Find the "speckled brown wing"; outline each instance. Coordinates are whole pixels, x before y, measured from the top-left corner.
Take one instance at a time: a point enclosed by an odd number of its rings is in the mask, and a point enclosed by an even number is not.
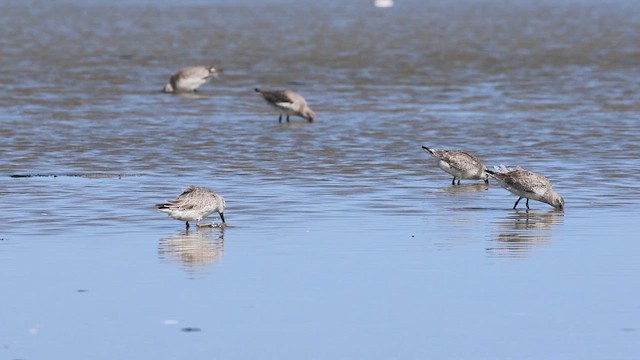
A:
[[[196,191],[201,191],[198,187],[190,186],[184,190],[181,194],[176,197],[176,199],[167,201],[164,205],[164,208],[178,210],[188,210],[193,208],[198,203],[197,199]]]
[[[260,92],[266,101],[276,104],[279,103],[291,103],[293,102],[291,98],[289,97],[285,91],[269,91],[261,90]]]
[[[473,155],[463,151],[440,151],[440,158],[444,161],[448,163],[452,167],[464,171],[475,168],[479,166],[482,166],[480,161]]]
[[[525,170],[516,170],[505,173],[498,173],[494,175],[503,181],[505,185],[517,190],[539,196],[543,196],[551,187],[549,180],[544,176]]]

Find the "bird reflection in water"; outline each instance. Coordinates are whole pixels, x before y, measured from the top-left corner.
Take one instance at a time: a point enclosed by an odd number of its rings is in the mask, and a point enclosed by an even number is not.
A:
[[[548,244],[552,238],[552,230],[555,225],[563,222],[563,211],[552,210],[547,212],[521,211],[510,212],[507,217],[497,222],[498,232],[492,240],[495,245],[490,247],[486,250],[491,256],[498,257],[518,258],[528,256],[532,248],[542,246]]]
[[[469,193],[485,191],[489,189],[489,183],[476,183],[478,184],[473,184],[453,185],[442,188],[441,187],[441,191],[451,194]]]
[[[200,228],[193,230],[183,230],[174,235],[163,238],[159,241],[159,245],[158,254],[160,259],[179,262],[187,268],[193,268],[217,262],[223,257],[224,247],[224,227],[218,227],[216,228]]]

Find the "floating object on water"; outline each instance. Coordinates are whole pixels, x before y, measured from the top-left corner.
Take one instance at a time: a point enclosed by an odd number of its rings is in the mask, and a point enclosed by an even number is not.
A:
[[[378,8],[389,8],[394,6],[394,1],[392,0],[375,0],[374,2],[374,6]]]
[[[181,331],[186,332],[200,332],[201,330],[200,328],[196,327],[185,327],[181,329]]]
[[[550,181],[545,177],[539,174],[528,171],[519,167],[513,168],[508,168],[502,165],[495,168],[495,171],[486,170],[486,172],[498,182],[504,188],[519,197],[512,208],[515,209],[522,198],[526,198],[526,206],[529,210],[529,199],[531,199],[546,203],[557,209],[564,209],[564,199],[557,193],[553,190]]]
[[[183,68],[170,77],[169,83],[167,83],[162,91],[169,93],[188,92],[195,92],[197,88],[209,81],[214,77],[218,76],[217,70],[212,66],[193,66]]]
[[[430,153],[435,158],[439,160],[438,165],[441,169],[450,174],[453,175],[452,185],[454,185],[457,178],[457,184],[460,185],[460,179],[483,180],[488,184],[488,174],[485,172],[486,168],[476,156],[468,152],[456,150],[441,150],[431,149],[425,146],[421,146],[423,150]]]
[[[219,225],[213,224],[200,224],[201,220],[214,212],[218,212],[223,224],[225,224],[224,214],[225,202],[224,198],[207,187],[189,186],[174,200],[169,200],[162,204],[155,205],[159,211],[166,213],[172,218],[186,222],[186,228],[190,228],[189,221],[196,221],[197,227],[213,227]]]
[[[261,94],[265,101],[279,112],[279,123],[282,123],[282,115],[286,113],[286,122],[290,121],[290,115],[298,116],[303,118],[312,123],[315,119],[315,113],[308,106],[305,99],[300,95],[295,92],[288,90],[277,90],[273,91],[254,88],[255,92]]]

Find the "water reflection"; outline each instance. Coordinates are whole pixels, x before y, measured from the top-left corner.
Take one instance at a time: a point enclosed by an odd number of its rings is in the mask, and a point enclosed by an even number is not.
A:
[[[516,258],[528,256],[530,249],[548,244],[552,238],[552,228],[558,224],[562,224],[564,212],[552,210],[544,213],[529,211],[520,211],[510,212],[506,218],[497,222],[498,233],[492,239],[492,245],[487,250],[488,254],[495,257],[503,257]]]
[[[451,194],[469,193],[474,192],[478,192],[485,191],[489,189],[489,184],[482,182],[483,183],[471,184],[455,185],[451,185],[447,187],[442,188],[441,191]]]
[[[194,230],[184,230],[174,235],[160,239],[159,244],[158,255],[160,259],[176,262],[180,262],[185,267],[190,269],[219,261],[223,257],[224,247],[224,228],[198,228]]]
[[[191,93],[189,92],[180,92],[182,93],[168,94],[170,95],[179,96],[177,97],[192,99],[206,99],[211,98],[211,95],[203,94],[200,92]]]

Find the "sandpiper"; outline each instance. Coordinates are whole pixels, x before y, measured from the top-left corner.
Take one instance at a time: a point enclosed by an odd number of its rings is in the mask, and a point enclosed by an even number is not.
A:
[[[519,197],[512,208],[515,209],[522,198],[526,198],[526,206],[529,210],[529,199],[531,199],[546,203],[557,209],[564,209],[564,199],[557,193],[553,190],[550,181],[545,177],[539,174],[528,171],[519,167],[513,168],[508,168],[504,166],[495,167],[495,171],[485,170],[489,175],[498,181],[499,184],[507,190]]]
[[[196,89],[207,82],[212,78],[218,76],[217,70],[212,66],[193,66],[183,68],[173,75],[171,77],[169,81],[164,88],[164,92],[170,93],[187,92],[196,92]]]
[[[280,115],[279,118],[279,123],[282,123],[282,115],[286,114],[286,122],[290,121],[290,115],[293,115],[301,117],[305,119],[309,122],[313,122],[315,119],[315,113],[308,106],[305,99],[301,95],[289,90],[278,90],[272,91],[255,88],[255,92],[260,93],[267,103],[278,111]]]
[[[215,224],[200,224],[201,220],[214,212],[218,212],[223,224],[225,223],[223,212],[225,207],[225,202],[224,198],[207,187],[193,186],[189,186],[174,200],[169,200],[162,204],[157,204],[156,207],[162,212],[166,213],[172,218],[186,222],[186,228],[190,228],[189,221],[196,221],[197,227],[215,226]]]
[[[456,150],[441,150],[431,149],[425,146],[421,146],[423,150],[430,153],[435,158],[439,160],[438,164],[441,169],[450,174],[453,175],[452,184],[454,186],[457,178],[457,184],[460,185],[460,179],[483,180],[488,184],[488,174],[485,172],[486,168],[476,156],[468,152]]]

